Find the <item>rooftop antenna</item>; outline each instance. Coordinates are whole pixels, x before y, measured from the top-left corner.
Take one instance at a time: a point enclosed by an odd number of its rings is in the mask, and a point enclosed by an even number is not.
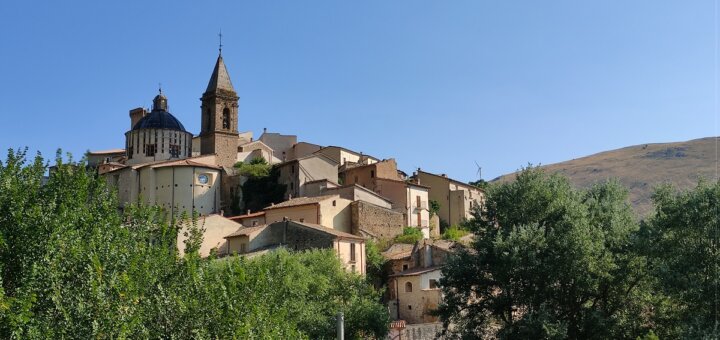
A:
[[[220,28],[220,31],[218,35],[219,37],[219,52],[220,56],[222,52],[222,46],[223,48],[222,41],[222,32]]]
[[[162,84],[160,83],[158,83],[159,90],[159,94],[162,94]]]
[[[477,166],[477,172],[478,180],[481,180],[482,178],[482,167],[477,163],[479,162],[475,161],[475,165]]]

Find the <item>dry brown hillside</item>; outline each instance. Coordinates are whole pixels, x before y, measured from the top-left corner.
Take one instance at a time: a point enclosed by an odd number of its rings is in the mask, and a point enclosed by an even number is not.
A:
[[[717,179],[716,138],[709,137],[684,142],[670,143],[662,143],[638,145],[599,153],[585,157],[559,163],[542,166],[546,171],[561,173],[569,177],[576,186],[586,188],[599,181],[603,181],[609,178],[616,178],[629,189],[631,203],[640,216],[647,216],[653,210],[651,198],[654,186],[664,183],[670,183],[681,189],[686,189],[695,186],[700,178],[712,180]],[[493,181],[505,181],[514,179],[514,174],[507,174]]]

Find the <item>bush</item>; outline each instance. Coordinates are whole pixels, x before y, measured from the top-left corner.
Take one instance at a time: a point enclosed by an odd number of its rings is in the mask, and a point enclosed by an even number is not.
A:
[[[403,234],[396,237],[395,240],[396,243],[413,244],[418,241],[423,239],[423,235],[420,229],[413,227],[405,227],[403,230]]]
[[[457,226],[453,226],[448,228],[444,231],[442,235],[442,239],[446,240],[457,241],[462,237],[470,233],[468,231]]]

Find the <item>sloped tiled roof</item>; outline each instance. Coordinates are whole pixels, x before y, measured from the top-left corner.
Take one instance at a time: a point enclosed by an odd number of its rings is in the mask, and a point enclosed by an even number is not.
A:
[[[389,260],[396,260],[405,258],[410,257],[414,248],[414,244],[408,244],[396,243],[392,245],[392,246],[382,253],[383,257]]]
[[[362,240],[364,240],[364,238],[360,236],[355,235],[343,232],[330,228],[317,224],[293,221],[288,221],[291,223],[309,228],[339,237],[344,238]],[[282,222],[275,222],[278,223],[284,223]]]
[[[324,195],[326,196],[306,197],[300,197],[291,199],[271,206],[265,208],[264,210],[269,210],[273,209],[290,207],[297,206],[313,204],[318,203],[322,201],[334,198],[340,198],[336,195]]]
[[[259,225],[261,226],[249,227],[242,227],[237,230],[234,232],[224,237],[225,239],[229,238],[246,235],[249,235],[255,232],[260,231],[267,227],[269,225]]]

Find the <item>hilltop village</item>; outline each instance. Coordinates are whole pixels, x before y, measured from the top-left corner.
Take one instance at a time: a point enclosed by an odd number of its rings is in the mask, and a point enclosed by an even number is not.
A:
[[[443,299],[438,284],[447,255],[456,247],[463,247],[466,240],[445,240],[440,237],[445,228],[459,224],[472,217],[472,212],[484,198],[482,190],[466,183],[417,169],[410,174],[398,169],[395,159],[381,159],[339,146],[322,146],[298,140],[297,136],[265,131],[256,139],[251,132],[239,132],[238,97],[223,59],[219,54],[201,101],[201,129],[197,135],[187,131],[179,120],[168,111],[168,98],[161,92],[154,97],[152,109],[136,108],[129,110],[130,128],[125,134],[125,148],[88,152],[88,162],[118,193],[121,208],[138,201],[162,207],[175,216],[197,214],[205,235],[200,252],[205,256],[255,256],[282,247],[293,250],[333,248],[347,270],[366,275],[366,241],[373,240],[381,245],[386,261],[386,300],[391,318],[408,324],[434,322],[436,318],[428,313]],[[410,230],[415,230],[423,236],[412,242],[392,242]],[[182,245],[184,235],[177,242]]]

